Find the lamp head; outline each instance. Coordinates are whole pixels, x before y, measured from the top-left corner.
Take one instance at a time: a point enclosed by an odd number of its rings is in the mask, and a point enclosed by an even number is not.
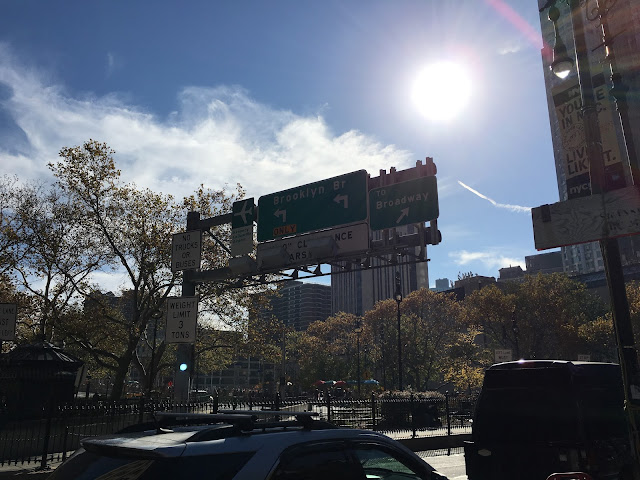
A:
[[[553,55],[552,62],[550,66],[551,69],[554,74],[561,79],[563,79],[567,77],[573,67],[574,62],[569,56],[566,48],[559,34],[557,23],[560,13],[557,7],[553,6],[549,9],[548,19],[553,23],[554,28],[555,44],[553,48]]]

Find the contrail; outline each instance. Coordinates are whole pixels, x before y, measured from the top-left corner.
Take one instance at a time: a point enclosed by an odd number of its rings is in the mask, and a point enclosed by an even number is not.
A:
[[[527,207],[523,206],[506,204],[499,203],[492,199],[482,194],[469,186],[458,180],[458,183],[463,187],[473,193],[479,197],[488,201],[498,208],[503,208],[515,212],[530,213],[532,207]]]

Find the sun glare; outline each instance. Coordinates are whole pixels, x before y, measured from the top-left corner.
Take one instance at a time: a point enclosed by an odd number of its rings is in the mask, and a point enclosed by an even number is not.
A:
[[[459,116],[469,102],[472,89],[471,80],[467,71],[462,65],[449,61],[444,61],[429,65],[420,72],[414,82],[411,94],[413,102],[423,116],[434,122],[448,122]]]

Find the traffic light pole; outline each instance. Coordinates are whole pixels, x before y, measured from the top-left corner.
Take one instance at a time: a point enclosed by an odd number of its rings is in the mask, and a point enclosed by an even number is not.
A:
[[[191,344],[187,343],[179,343],[177,346],[175,371],[174,382],[174,397],[176,402],[181,403],[188,402],[191,379],[194,374],[194,369],[195,343]],[[183,280],[181,292],[181,297],[193,297],[196,293],[196,283],[193,279],[193,272],[186,269],[183,273]],[[188,212],[187,217],[187,226],[186,231],[196,230],[200,228],[200,212]],[[183,371],[180,368],[181,363],[186,363],[188,368]]]

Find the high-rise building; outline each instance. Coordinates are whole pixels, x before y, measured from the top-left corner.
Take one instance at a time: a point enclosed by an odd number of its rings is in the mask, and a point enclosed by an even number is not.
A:
[[[413,256],[406,255],[410,263],[402,264],[402,257],[398,265],[389,264],[393,259],[389,257],[384,260],[372,258],[370,268],[361,270],[344,272],[338,267],[332,267],[331,286],[331,307],[332,313],[343,312],[361,315],[372,309],[377,301],[394,298],[396,283],[396,273],[400,271],[400,285],[403,296],[418,289],[429,287],[427,262],[410,262],[413,257],[418,255],[419,246],[411,248]],[[413,225],[396,228],[396,233],[401,236],[414,233],[416,229]],[[374,234],[374,240],[383,233],[377,230]]]
[[[605,173],[610,183],[625,181],[626,185],[631,185],[630,157],[634,168],[638,168],[637,161],[640,157],[640,138],[634,138],[640,130],[640,98],[637,94],[627,95],[629,117],[624,138],[616,106],[609,96],[612,86],[610,60],[614,61],[615,73],[620,74],[620,81],[631,93],[640,91],[640,28],[640,11],[637,7],[637,0],[617,0],[607,11],[605,19],[608,27],[608,47],[604,46],[602,23],[597,15],[596,0],[581,3],[577,8],[585,26],[585,38],[597,108],[605,162]],[[584,132],[582,128],[580,92],[575,64],[575,46],[568,1],[538,0],[543,41],[542,60],[550,120],[559,195],[561,201],[590,193],[589,172],[586,162]],[[569,274],[581,274],[603,270],[603,262],[598,242],[562,247],[563,271]],[[554,25],[549,18],[550,6],[558,9],[557,31],[560,41],[565,45],[570,58],[574,59],[574,65],[568,76],[563,79],[557,77],[550,69],[553,59],[553,49],[556,44]],[[622,264],[640,263],[640,236],[619,238]]]
[[[271,299],[272,314],[287,326],[293,328],[298,331],[304,331],[312,323],[316,321],[325,321],[331,314],[331,286],[315,283],[296,281],[290,281],[284,283],[278,295]]]
[[[444,278],[440,279],[436,279],[435,282],[435,291],[439,292],[449,290],[451,287],[451,283],[449,279],[447,278]]]

